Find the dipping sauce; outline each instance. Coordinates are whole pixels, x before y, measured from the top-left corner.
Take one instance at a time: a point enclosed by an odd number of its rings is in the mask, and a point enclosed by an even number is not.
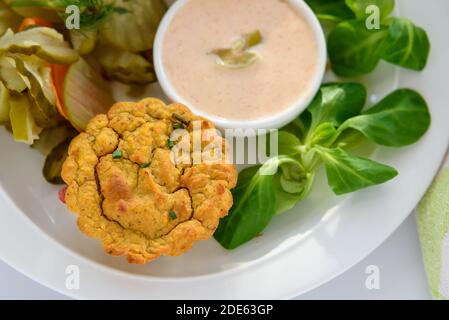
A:
[[[312,94],[312,79],[318,69],[318,48],[312,28],[296,9],[286,0],[190,0],[175,14],[164,36],[162,47],[162,59],[167,76],[178,95],[193,107],[201,111],[224,119],[241,120],[250,120],[266,118],[279,113],[290,107],[303,96]],[[249,65],[241,68],[227,68],[217,64],[217,56],[210,53],[215,49],[228,48],[244,35],[259,30],[263,42],[247,50],[257,54],[257,59]]]

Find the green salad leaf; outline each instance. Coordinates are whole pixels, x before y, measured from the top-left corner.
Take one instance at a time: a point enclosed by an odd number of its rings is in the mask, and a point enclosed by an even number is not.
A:
[[[332,70],[340,77],[358,77],[372,72],[381,60],[406,68],[421,71],[426,65],[430,51],[430,43],[425,30],[417,26],[411,20],[390,16],[395,7],[395,0],[306,0],[319,19],[325,23],[329,21],[337,22],[331,25],[326,24],[328,36],[328,52]],[[379,11],[373,10],[371,6],[377,7]],[[377,19],[378,25],[371,23]]]
[[[395,0],[345,0],[347,5],[354,13],[357,19],[362,19],[366,18],[368,14],[366,9],[373,5],[379,9],[380,16],[382,21],[386,18],[393,12],[395,5]]]
[[[290,209],[301,199],[307,194],[310,189],[313,179],[312,175],[306,175],[302,165],[296,159],[284,155],[280,155],[271,159],[261,166],[256,166],[245,169],[239,175],[237,187],[232,191],[235,205],[233,206],[229,215],[222,219],[214,235],[217,240],[224,247],[228,249],[232,249],[237,247],[257,236],[266,228],[274,216]],[[274,170],[275,174],[266,174]]]
[[[403,18],[392,18],[390,24],[388,33],[379,50],[379,56],[384,60],[399,66],[418,71],[423,70],[426,65],[430,50],[430,43],[426,33],[423,29],[414,25],[410,20]]]
[[[328,21],[337,22],[353,19],[355,18],[354,12],[350,10],[350,9],[345,2],[345,0],[306,0],[306,2],[312,9],[320,20]]]
[[[340,195],[349,193],[386,182],[396,177],[398,173],[394,168],[363,157],[351,155],[348,151],[354,146],[369,140],[381,145],[393,147],[402,147],[416,142],[423,136],[430,126],[430,115],[426,102],[418,93],[409,89],[401,89],[392,93],[368,110],[363,111],[367,94],[364,85],[353,83],[333,83],[323,85],[306,111],[294,121],[278,133],[278,155],[271,158],[264,164],[248,168],[241,172],[237,186],[233,191],[234,205],[227,216],[221,222],[214,236],[219,243],[228,249],[236,248],[262,233],[274,216],[289,210],[308,195],[312,187],[317,169],[324,165],[329,186],[335,194]]]
[[[219,241],[221,245],[228,249],[233,249],[257,236],[263,230],[264,230],[276,213],[276,197],[272,191],[274,187],[273,175],[260,175],[260,167],[252,167],[240,172],[238,180],[238,186],[232,191],[235,204],[230,214],[221,220],[220,224],[215,233],[215,238]]]
[[[318,124],[326,123],[330,123],[335,126],[339,125],[347,119],[360,113],[366,103],[367,92],[365,88],[362,84],[355,83],[331,84],[322,85],[319,92],[312,103],[307,110],[311,114],[312,120],[311,129],[317,128]]]
[[[329,185],[335,194],[340,195],[353,192],[367,187],[383,183],[392,179],[398,174],[395,169],[371,160],[351,155],[339,148],[332,149],[321,147],[316,148],[324,163]]]
[[[395,147],[400,147],[412,144],[418,141],[430,126],[431,119],[426,102],[417,92],[407,89],[401,89],[390,94],[373,107],[359,116],[348,119],[340,128],[340,131],[350,128],[358,130],[369,139],[380,145]]]
[[[378,29],[368,30],[365,25],[365,20],[352,20],[341,23],[331,31],[328,37],[328,49],[329,57],[333,71],[339,76],[348,77],[353,77],[358,76],[372,72],[376,67],[380,60],[378,52],[380,46],[384,40],[388,32],[387,28],[383,26]]]

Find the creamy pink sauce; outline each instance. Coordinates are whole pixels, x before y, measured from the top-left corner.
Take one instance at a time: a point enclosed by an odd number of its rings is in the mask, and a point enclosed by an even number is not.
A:
[[[318,61],[317,44],[311,27],[286,0],[191,0],[175,15],[164,37],[162,51],[163,62],[168,77],[178,94],[192,106],[206,113],[227,119],[238,120],[249,120],[266,118],[283,111],[304,95],[310,94],[313,76],[316,72]],[[230,69],[217,65],[215,56],[208,54],[211,50],[218,48],[229,48],[233,42],[244,34],[259,30],[264,42],[250,50],[257,53],[259,57],[255,63],[242,69]]]

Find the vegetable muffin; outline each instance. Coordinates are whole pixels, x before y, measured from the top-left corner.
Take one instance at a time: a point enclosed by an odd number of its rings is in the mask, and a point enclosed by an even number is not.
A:
[[[162,256],[177,256],[189,250],[195,241],[209,239],[216,229],[220,218],[226,216],[233,202],[230,190],[236,186],[237,172],[236,167],[225,160],[226,141],[218,136],[202,135],[198,153],[205,153],[206,146],[213,138],[223,145],[221,160],[194,164],[177,162],[172,149],[178,143],[189,143],[188,149],[193,150],[193,139],[169,140],[173,131],[182,127],[190,138],[194,135],[194,121],[198,121],[201,129],[214,129],[213,124],[192,114],[185,106],[179,104],[165,105],[162,101],[150,98],[136,103],[116,103],[106,115],[98,115],[90,121],[85,132],[76,137],[71,143],[67,159],[63,165],[62,176],[68,186],[65,196],[65,201],[70,210],[78,214],[78,226],[82,232],[101,241],[106,252],[116,256],[126,256],[130,263],[143,264]]]

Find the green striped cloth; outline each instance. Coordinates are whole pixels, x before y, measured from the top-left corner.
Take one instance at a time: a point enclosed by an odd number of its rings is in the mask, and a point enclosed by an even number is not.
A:
[[[417,210],[417,222],[424,262],[432,296],[436,299],[444,300],[449,299],[449,158],[447,158],[443,166],[441,171],[420,203]]]

